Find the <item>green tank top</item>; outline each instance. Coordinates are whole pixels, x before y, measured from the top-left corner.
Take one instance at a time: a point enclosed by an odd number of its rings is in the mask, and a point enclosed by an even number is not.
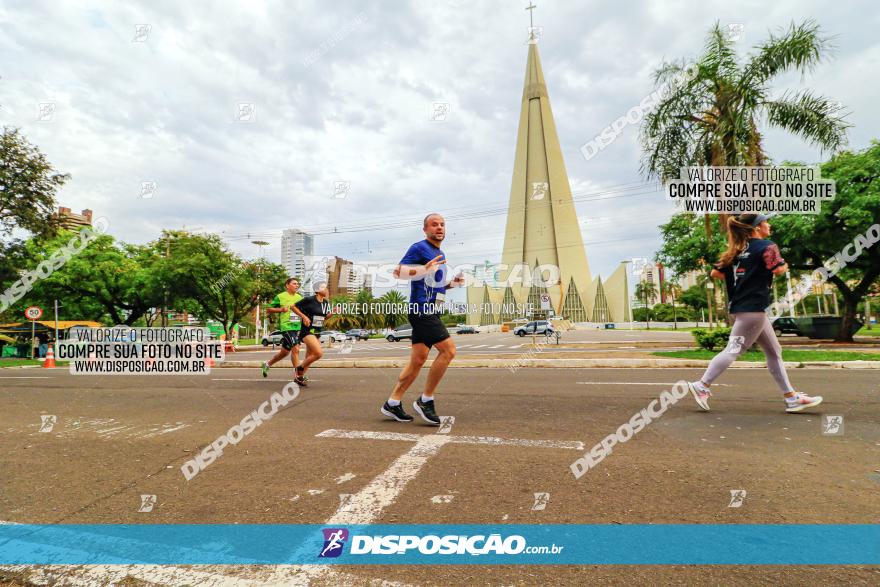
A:
[[[302,324],[299,316],[294,313],[292,309],[287,312],[281,313],[279,319],[279,331],[295,331],[300,330]],[[291,307],[303,298],[299,293],[291,294],[285,291],[275,296],[270,304],[271,308],[279,308],[284,306]]]

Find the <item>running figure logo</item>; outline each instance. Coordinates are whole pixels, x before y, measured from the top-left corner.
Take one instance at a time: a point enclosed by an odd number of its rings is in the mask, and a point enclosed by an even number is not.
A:
[[[549,502],[550,498],[550,494],[545,492],[540,492],[534,494],[535,501],[531,509],[533,511],[539,511],[544,510]]]
[[[324,539],[323,548],[319,555],[319,558],[334,558],[338,557],[342,554],[344,545],[349,536],[349,530],[341,528],[332,528],[330,529],[323,529]]]
[[[822,435],[843,435],[844,423],[844,417],[841,415],[834,415],[824,414],[822,417]]]
[[[546,182],[533,182],[532,185],[533,191],[531,195],[531,200],[543,200],[550,185]]]
[[[730,490],[731,498],[730,502],[728,507],[732,507],[737,508],[741,507],[744,501],[747,492],[744,490]]]
[[[157,502],[157,495],[141,494],[141,504],[137,512],[146,513],[151,512]]]
[[[57,420],[57,415],[41,415],[41,424],[39,432],[47,433],[52,431]]]
[[[739,354],[742,350],[742,348],[745,342],[745,336],[731,336],[728,343],[727,351],[732,354]]]

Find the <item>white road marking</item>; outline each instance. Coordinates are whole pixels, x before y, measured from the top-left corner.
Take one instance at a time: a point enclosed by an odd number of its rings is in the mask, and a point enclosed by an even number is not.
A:
[[[366,487],[352,497],[344,511],[340,509],[325,523],[342,525],[353,524],[369,524],[378,519],[386,508],[393,504],[397,497],[409,482],[417,475],[424,464],[446,444],[451,443],[478,444],[584,450],[583,441],[569,441],[516,439],[507,439],[495,437],[467,436],[425,435],[364,431],[351,431],[331,429],[318,434],[316,437],[383,440],[415,440],[415,445],[403,455],[393,462],[391,466],[372,480]]]
[[[436,495],[431,498],[432,503],[437,504],[451,503],[454,499],[454,495],[448,494],[444,495]]]
[[[409,450],[393,462],[389,468],[375,478],[363,489],[352,497],[344,510],[339,510],[327,520],[326,525],[372,524],[381,515],[386,508],[393,504],[406,485],[417,476],[421,468],[429,458],[438,452],[442,446],[448,443],[451,437],[438,435],[427,435],[421,437]]]
[[[583,442],[579,441],[538,440],[524,439],[509,439],[486,436],[448,436],[451,443],[464,444],[507,445],[513,446],[583,450],[585,447]],[[330,438],[385,440],[416,442],[427,436],[418,434],[387,432],[363,431],[354,431],[330,429],[316,435],[317,437]]]
[[[499,348],[504,346],[506,345],[501,344],[497,344],[499,345],[494,345],[489,347],[490,349]]]
[[[350,431],[331,429],[322,432],[316,435],[317,437],[332,438],[364,439],[385,440],[393,440],[415,442],[419,440],[424,435],[408,433],[382,432],[358,431]]]
[[[488,346],[488,345],[483,344],[481,345],[477,345],[472,347],[472,349],[480,348]]]
[[[673,385],[669,382],[618,382],[596,381],[578,381],[577,384],[614,385],[651,385],[670,386]],[[715,386],[730,386],[733,384],[722,384],[714,383]]]

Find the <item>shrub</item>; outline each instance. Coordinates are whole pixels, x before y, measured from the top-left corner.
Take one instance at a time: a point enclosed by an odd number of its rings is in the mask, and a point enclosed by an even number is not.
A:
[[[697,344],[702,348],[713,352],[717,348],[723,348],[727,345],[732,328],[726,327],[711,330],[705,329],[695,329],[691,331]]]

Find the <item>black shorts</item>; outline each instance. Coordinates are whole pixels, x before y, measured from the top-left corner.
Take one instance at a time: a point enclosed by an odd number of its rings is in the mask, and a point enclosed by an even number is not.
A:
[[[315,332],[311,332],[311,328],[307,328],[303,327],[299,332],[300,332],[298,341],[301,343],[306,336],[315,336],[320,342],[321,330]]]
[[[300,331],[294,330],[290,330],[288,331],[284,331],[281,333],[282,337],[281,342],[281,346],[286,350],[292,350],[293,347],[300,344]]]
[[[429,348],[435,344],[451,337],[445,326],[442,322],[439,314],[409,314],[408,319],[412,327],[412,344],[424,344]]]

